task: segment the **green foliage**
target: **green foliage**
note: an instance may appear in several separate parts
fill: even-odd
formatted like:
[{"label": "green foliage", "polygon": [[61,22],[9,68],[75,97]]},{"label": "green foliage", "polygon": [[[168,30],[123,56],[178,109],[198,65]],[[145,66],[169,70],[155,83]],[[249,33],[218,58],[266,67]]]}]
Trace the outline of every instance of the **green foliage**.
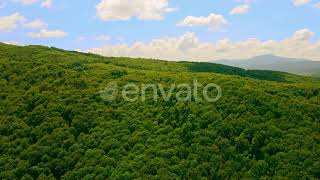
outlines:
[{"label": "green foliage", "polygon": [[[20,47],[0,44],[0,179],[132,179],[136,178],[147,179],[263,179],[270,177],[277,179],[320,179],[320,88],[319,81],[311,78],[266,71],[245,71],[241,69],[225,66],[196,63],[181,63],[141,59],[101,57],[97,55],[73,52],[39,46]],[[220,85],[223,91],[223,97],[216,103],[204,102],[148,101],[126,102],[119,100],[108,102],[102,100],[98,92],[114,80],[122,84],[129,82],[144,83],[161,83],[166,87],[173,83],[192,83],[194,78],[203,84],[213,82]]]},{"label": "green foliage", "polygon": [[285,78],[288,73],[278,72],[274,71],[260,70],[247,70],[240,68],[223,65],[219,64],[209,63],[185,63],[189,68],[192,72],[209,72],[225,74],[234,75],[238,75],[244,77],[248,77],[261,80],[265,80],[282,82],[286,81],[286,78]]}]

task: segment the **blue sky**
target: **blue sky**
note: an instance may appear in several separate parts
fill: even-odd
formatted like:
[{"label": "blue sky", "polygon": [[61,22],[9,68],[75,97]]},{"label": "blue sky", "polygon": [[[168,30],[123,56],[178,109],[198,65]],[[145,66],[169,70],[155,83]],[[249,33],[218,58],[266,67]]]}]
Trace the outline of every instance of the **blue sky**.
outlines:
[{"label": "blue sky", "polygon": [[[89,51],[105,55],[122,56],[163,58],[171,60],[182,60],[187,59],[203,61],[212,59],[227,58],[244,58],[266,53],[270,53],[289,57],[306,58],[314,60],[320,60],[319,48],[320,24],[320,0],[205,0],[198,1],[192,0],[97,0],[0,0],[0,41],[16,43],[21,45],[34,44],[39,44],[73,50]],[[154,52],[157,48],[163,53],[171,47],[178,48],[166,55]],[[234,50],[252,48],[259,45],[259,49],[253,49],[247,52]],[[42,24],[30,24],[35,20],[43,22]],[[160,46],[156,43],[155,39],[160,40]],[[239,8],[235,13],[231,13],[235,8]],[[226,23],[220,23],[221,17]],[[250,39],[254,39],[259,42],[251,42]],[[294,36],[304,36],[298,39]],[[143,12],[150,10],[149,14]],[[192,20],[187,16],[193,16]]]}]

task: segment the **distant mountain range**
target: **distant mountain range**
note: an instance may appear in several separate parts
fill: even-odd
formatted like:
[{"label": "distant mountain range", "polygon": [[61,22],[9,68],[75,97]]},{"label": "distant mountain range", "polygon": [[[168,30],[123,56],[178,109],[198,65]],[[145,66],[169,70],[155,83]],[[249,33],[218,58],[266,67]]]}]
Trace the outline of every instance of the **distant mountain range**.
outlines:
[{"label": "distant mountain range", "polygon": [[288,58],[271,55],[264,55],[260,56],[254,57],[250,59],[228,60],[225,60],[211,61],[212,63],[216,63],[225,65],[238,67],[246,69],[265,70],[281,71],[286,72],[297,74],[306,75],[320,75],[320,61],[313,61],[305,59],[300,59]]}]

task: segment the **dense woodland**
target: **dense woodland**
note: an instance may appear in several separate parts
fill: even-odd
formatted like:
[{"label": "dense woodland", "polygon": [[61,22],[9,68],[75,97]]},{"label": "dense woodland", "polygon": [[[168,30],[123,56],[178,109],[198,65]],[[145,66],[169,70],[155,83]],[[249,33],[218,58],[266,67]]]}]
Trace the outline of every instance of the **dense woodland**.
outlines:
[{"label": "dense woodland", "polygon": [[[22,47],[0,44],[0,179],[132,179],[136,178],[147,179],[238,179],[242,178],[255,179],[272,177],[278,179],[288,178],[293,179],[320,179],[320,84],[318,79],[271,71],[246,71],[239,68],[207,63],[173,62],[155,60],[105,57],[39,46],[28,46]],[[155,102],[151,100],[131,102],[125,102],[120,99],[111,102],[103,100],[98,92],[110,82],[160,83],[168,86],[173,83],[190,83],[195,79],[202,83],[213,82],[220,85],[223,91],[223,97],[215,103],[203,101],[179,102],[172,100]]]}]

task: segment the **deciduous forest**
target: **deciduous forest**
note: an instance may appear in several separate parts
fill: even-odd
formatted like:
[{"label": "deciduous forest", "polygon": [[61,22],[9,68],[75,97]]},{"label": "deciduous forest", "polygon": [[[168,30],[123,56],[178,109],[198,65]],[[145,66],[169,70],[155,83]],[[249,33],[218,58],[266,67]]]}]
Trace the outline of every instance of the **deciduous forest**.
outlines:
[{"label": "deciduous forest", "polygon": [[[184,62],[173,62],[149,59],[104,57],[92,54],[76,52],[41,46],[17,46],[0,44],[0,179],[136,179],[260,179],[274,178],[279,179],[320,179],[320,79],[273,71],[251,71],[217,64]],[[111,82],[122,84],[128,83],[163,84],[165,88],[169,88],[170,84],[192,83],[194,79],[203,84],[212,82],[220,86],[224,95],[216,102],[196,101],[180,102],[173,99],[169,101],[152,101],[152,97],[147,95],[146,101],[125,102],[120,97],[112,101],[104,101],[99,92]]]}]

